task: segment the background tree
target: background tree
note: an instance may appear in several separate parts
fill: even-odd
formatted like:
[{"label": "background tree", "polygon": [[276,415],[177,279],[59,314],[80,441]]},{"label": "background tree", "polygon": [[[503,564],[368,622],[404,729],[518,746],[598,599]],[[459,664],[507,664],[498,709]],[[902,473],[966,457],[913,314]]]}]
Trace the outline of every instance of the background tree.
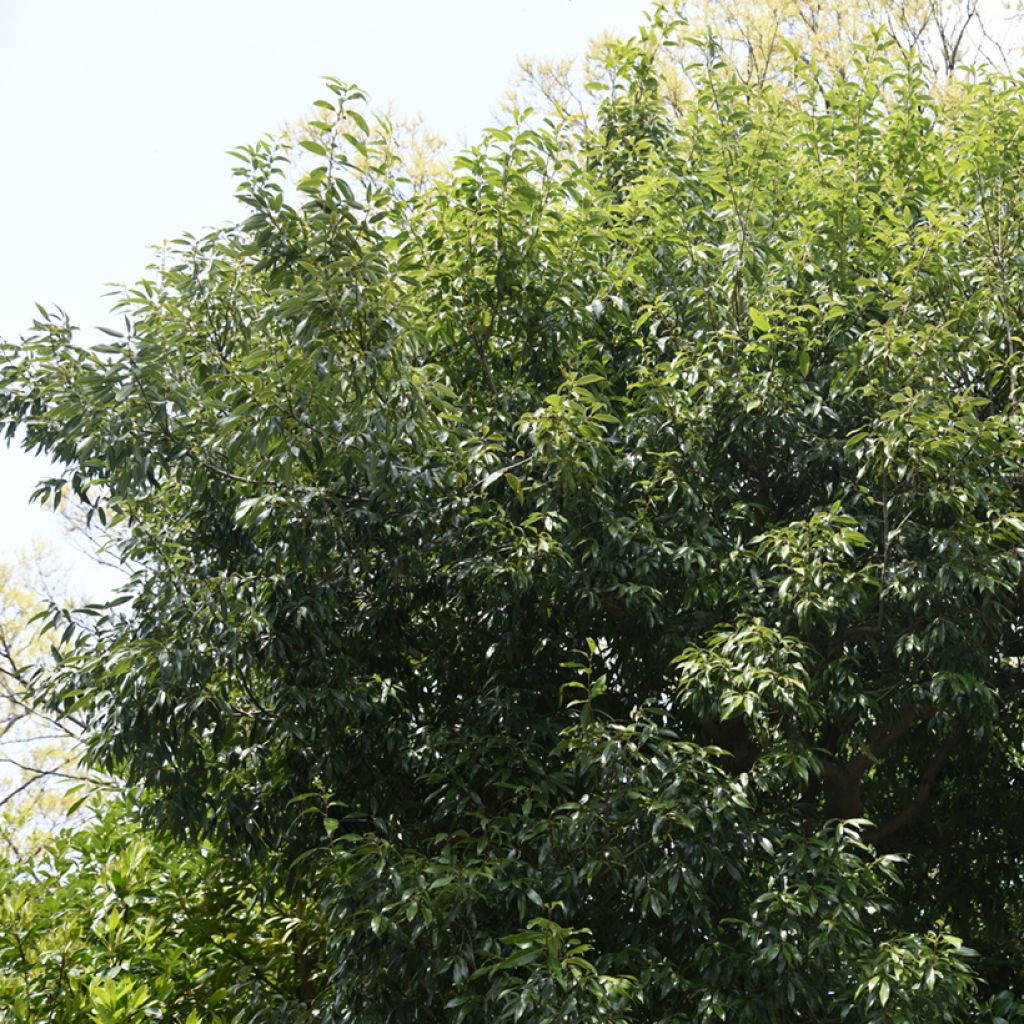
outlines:
[{"label": "background tree", "polygon": [[825,81],[795,53],[784,82],[738,74],[719,46],[706,49],[688,97],[667,100],[658,55],[681,29],[663,14],[635,40],[605,47],[592,118],[523,111],[455,161],[451,178],[417,189],[401,175],[357,92],[333,82],[300,146],[317,159],[292,196],[284,181],[290,149],[269,139],[238,151],[239,196],[252,212],[240,225],[172,245],[154,276],[127,293],[124,331],[88,348],[59,316],[43,317],[20,347],[4,350],[4,416],[67,470],[60,481],[118,527],[116,544],[132,578],[39,682],[50,707],[83,716],[91,763],[144,786],[147,822],[233,859],[267,900],[276,892],[320,922],[322,943],[286,952],[305,985],[291,992],[290,1021],[926,1021],[1020,1018],[1010,988],[1021,984],[1021,628],[1024,534],[1019,367],[1022,97],[1015,81],[981,72],[944,97],[915,55],[872,45]]},{"label": "background tree", "polygon": [[304,980],[295,974],[294,945],[310,939],[311,921],[295,919],[288,904],[269,898],[260,899],[251,883],[201,844],[181,845],[142,832],[131,800],[118,800],[95,806],[87,824],[60,834],[30,858],[0,861],[0,1020],[7,1024],[135,1024],[155,1020],[195,1024],[218,1024],[230,1020],[287,1021],[302,992]]},{"label": "background tree", "polygon": [[75,791],[100,782],[79,764],[78,729],[73,716],[50,714],[35,700],[31,677],[46,666],[53,636],[47,636],[35,620],[46,611],[47,603],[68,603],[60,588],[60,568],[50,551],[40,547],[24,555],[16,565],[0,565],[0,810],[5,826],[0,833],[11,855],[26,858],[47,835],[69,823],[69,811],[78,798]]},{"label": "background tree", "polygon": [[764,81],[773,74],[785,73],[794,49],[805,62],[819,64],[823,70],[845,74],[854,70],[857,50],[875,34],[926,65],[930,73],[943,80],[963,64],[996,64],[1007,71],[1019,55],[1019,33],[1007,29],[1019,21],[1021,10],[1017,3],[983,4],[976,0],[886,0],[844,4],[828,0],[797,0],[768,6],[752,0],[717,0],[709,3],[677,3],[672,9],[688,18],[688,32],[698,30],[711,36],[731,55],[739,74]]}]

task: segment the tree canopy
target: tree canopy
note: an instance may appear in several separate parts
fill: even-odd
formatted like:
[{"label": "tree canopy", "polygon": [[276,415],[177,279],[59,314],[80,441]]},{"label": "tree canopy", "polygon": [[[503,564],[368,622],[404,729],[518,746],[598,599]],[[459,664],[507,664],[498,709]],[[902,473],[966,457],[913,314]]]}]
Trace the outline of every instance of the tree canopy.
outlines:
[{"label": "tree canopy", "polygon": [[293,996],[303,993],[294,946],[304,933],[291,905],[266,898],[257,900],[255,884],[203,844],[182,845],[142,830],[132,803],[118,800],[97,805],[88,826],[64,831],[30,857],[0,861],[0,1020],[7,1024],[136,1024],[153,1020],[187,1024],[225,1024],[232,1020],[287,1019]]},{"label": "tree canopy", "polygon": [[29,336],[2,349],[3,422],[64,469],[40,491],[55,503],[69,489],[107,526],[130,579],[107,605],[53,614],[56,665],[36,678],[37,698],[83,722],[90,763],[141,788],[143,819],[169,843],[204,844],[243,871],[256,901],[290,907],[275,1000],[252,973],[236,1021],[429,1022],[910,1022],[1024,1019],[1011,991],[1022,984],[1024,452],[1021,381],[1024,101],[1019,79],[980,70],[942,89],[915,56],[868,38],[839,75],[793,53],[784,74],[743,78],[712,40],[682,69],[686,92],[664,87],[681,28],[662,11],[634,40],[607,45],[586,112],[520,109],[434,180],[413,186],[359,91],[332,80],[300,142],[266,139],[237,151],[238,196],[249,212],[237,225],[169,245],[150,278],[125,291],[123,327],[85,345],[62,315],[43,312]]}]

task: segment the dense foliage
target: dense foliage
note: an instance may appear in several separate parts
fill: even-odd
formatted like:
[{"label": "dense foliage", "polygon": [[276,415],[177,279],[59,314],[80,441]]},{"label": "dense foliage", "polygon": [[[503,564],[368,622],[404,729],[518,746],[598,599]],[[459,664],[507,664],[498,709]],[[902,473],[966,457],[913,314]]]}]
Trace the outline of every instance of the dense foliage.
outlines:
[{"label": "dense foliage", "polygon": [[20,862],[0,861],[0,1020],[12,1024],[126,1024],[154,1020],[186,1024],[220,1024],[268,1012],[287,1011],[291,995],[302,990],[301,959],[295,955],[309,929],[289,904],[257,899],[252,883],[233,872],[206,847],[185,847],[142,833],[130,803],[103,806],[88,827],[59,835],[44,852]]},{"label": "dense foliage", "polygon": [[939,91],[914,59],[870,49],[835,80],[798,61],[765,83],[743,83],[709,45],[683,100],[664,101],[659,75],[677,27],[654,25],[637,40],[608,48],[589,116],[523,111],[456,160],[451,177],[412,189],[357,92],[334,83],[309,131],[298,188],[286,177],[298,151],[269,140],[239,151],[239,197],[251,210],[237,226],[171,245],[154,277],[126,293],[124,331],[89,347],[55,314],[3,354],[3,418],[65,469],[43,495],[70,487],[107,523],[132,578],[114,604],[69,618],[58,669],[38,681],[47,701],[86,720],[91,761],[145,787],[148,824],[230,857],[259,891],[315,917],[279,1004],[250,1002],[237,1021],[432,1022],[951,1021],[1012,1019],[1024,960],[1022,709],[1024,514],[1020,355],[1024,95],[1017,80],[967,75]]}]

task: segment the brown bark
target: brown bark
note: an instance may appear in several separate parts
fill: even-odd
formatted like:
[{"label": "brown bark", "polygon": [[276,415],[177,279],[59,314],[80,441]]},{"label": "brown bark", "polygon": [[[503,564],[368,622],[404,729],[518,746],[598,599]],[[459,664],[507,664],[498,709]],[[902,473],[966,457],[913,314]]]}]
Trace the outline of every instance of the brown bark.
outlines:
[{"label": "brown bark", "polygon": [[710,718],[701,719],[702,727],[714,744],[728,751],[733,757],[728,766],[729,770],[737,774],[750,771],[761,754],[760,748],[743,723],[737,719],[718,720]]},{"label": "brown bark", "polygon": [[852,770],[850,765],[823,759],[822,764],[826,793],[826,815],[830,818],[859,818],[863,816],[864,807],[860,789],[861,775]]},{"label": "brown bark", "polygon": [[859,780],[864,775],[871,764],[880,759],[887,749],[908,731],[915,724],[933,716],[936,710],[929,704],[922,705],[909,705],[896,722],[881,726],[874,732],[864,745],[861,752],[853,758],[849,764],[849,768]]},{"label": "brown bark", "polygon": [[880,760],[887,750],[917,723],[931,717],[935,712],[931,704],[908,705],[896,721],[879,726],[864,743],[860,752],[846,763],[824,759],[822,763],[826,794],[826,812],[829,817],[840,818],[853,818],[864,817],[864,804],[860,789],[862,779],[872,764]]},{"label": "brown bark", "polygon": [[925,767],[920,777],[914,795],[907,804],[878,827],[865,833],[866,840],[877,845],[884,843],[915,819],[926,807],[931,797],[935,785],[946,763],[958,745],[963,734],[963,728],[958,724],[937,749]]}]

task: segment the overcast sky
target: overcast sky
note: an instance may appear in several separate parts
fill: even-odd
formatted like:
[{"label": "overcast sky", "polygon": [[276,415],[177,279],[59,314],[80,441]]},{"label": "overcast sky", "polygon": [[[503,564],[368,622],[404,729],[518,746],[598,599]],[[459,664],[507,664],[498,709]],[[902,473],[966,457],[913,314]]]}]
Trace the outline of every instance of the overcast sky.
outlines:
[{"label": "overcast sky", "polygon": [[[364,87],[374,105],[391,104],[398,115],[422,114],[426,124],[456,142],[472,140],[492,119],[522,57],[574,56],[602,29],[630,32],[642,21],[648,0],[289,0],[0,0],[0,132],[5,154],[0,163],[0,336],[14,341],[30,327],[35,302],[61,305],[84,330],[108,321],[105,283],[133,281],[144,273],[152,244],[223,222],[236,216],[228,151],[300,117],[322,92],[321,77],[331,75]],[[60,537],[51,516],[28,507],[28,495],[46,465],[0,448],[0,560],[9,560],[33,538]],[[88,586],[90,570],[79,561],[73,571],[79,586]]]}]

